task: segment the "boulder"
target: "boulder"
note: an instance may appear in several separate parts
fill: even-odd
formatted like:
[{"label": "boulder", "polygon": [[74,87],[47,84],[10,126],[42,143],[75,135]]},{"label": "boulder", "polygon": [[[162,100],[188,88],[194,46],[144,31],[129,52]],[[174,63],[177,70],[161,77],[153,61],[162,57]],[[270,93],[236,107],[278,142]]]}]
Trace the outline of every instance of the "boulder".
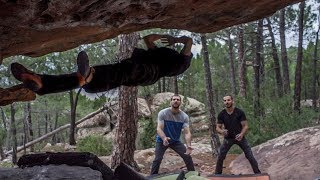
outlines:
[{"label": "boulder", "polygon": [[[302,129],[285,134],[277,138],[267,141],[267,142],[253,148],[252,150],[262,172],[269,174],[271,179],[276,180],[290,179],[290,180],[313,179],[320,178],[320,158],[319,154],[320,150],[320,126],[315,127],[311,127]],[[249,163],[243,154],[239,155],[230,165],[234,174],[243,174],[252,173],[251,167]]]},{"label": "boulder", "polygon": [[[78,128],[77,133],[78,138],[82,138],[89,135],[105,135],[112,131],[114,126],[117,121],[116,117],[116,113],[118,110],[118,102],[114,102],[110,103],[110,109],[96,115],[90,119],[81,123],[76,127]],[[204,104],[192,98],[181,96],[183,102],[181,108],[183,110],[190,116],[191,125],[191,129],[195,131],[200,131],[209,129],[205,122],[206,118],[206,113]],[[169,107],[170,103],[170,99],[173,93],[169,92],[159,93],[150,98],[151,105],[150,103],[149,105],[147,100],[142,98],[138,98],[138,118],[152,118],[152,113],[156,113],[161,109],[159,108]],[[139,122],[139,133],[144,132]],[[113,136],[109,137],[112,138]]]},{"label": "boulder", "polygon": [[98,180],[103,180],[102,175],[99,171],[91,169],[92,168],[86,167],[77,166],[59,165],[49,165],[45,166],[38,166],[30,167],[22,169],[18,168],[0,168],[0,179],[3,180],[15,180],[38,179],[47,180],[54,179],[72,179],[91,180],[93,179]]}]

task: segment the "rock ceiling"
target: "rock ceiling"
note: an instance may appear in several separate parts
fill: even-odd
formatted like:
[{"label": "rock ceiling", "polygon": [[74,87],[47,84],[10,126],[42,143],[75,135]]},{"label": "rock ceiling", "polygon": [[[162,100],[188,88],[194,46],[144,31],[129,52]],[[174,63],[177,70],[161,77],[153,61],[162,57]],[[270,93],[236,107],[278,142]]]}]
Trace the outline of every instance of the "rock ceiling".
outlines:
[{"label": "rock ceiling", "polygon": [[177,29],[182,29],[194,32],[214,32],[233,25],[253,21],[271,15],[276,11],[288,5],[298,2],[302,0],[66,0],[0,0],[0,59],[16,55],[24,55],[34,57],[57,51],[64,51],[78,46],[84,44],[96,42],[115,37],[120,34],[133,32],[152,28]]}]

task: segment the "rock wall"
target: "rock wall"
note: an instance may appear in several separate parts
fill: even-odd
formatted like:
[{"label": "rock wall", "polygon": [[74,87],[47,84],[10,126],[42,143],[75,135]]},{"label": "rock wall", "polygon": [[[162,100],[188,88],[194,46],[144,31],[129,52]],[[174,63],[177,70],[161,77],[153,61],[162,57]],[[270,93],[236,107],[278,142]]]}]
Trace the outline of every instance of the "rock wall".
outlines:
[{"label": "rock wall", "polygon": [[[291,132],[269,141],[253,148],[253,152],[259,164],[261,171],[269,174],[272,180],[280,180],[287,179],[294,180],[311,179],[315,179],[320,178],[320,155],[319,157],[320,149],[320,126],[314,127],[306,128]],[[231,163],[232,172],[236,174],[243,174],[252,173],[251,167],[243,153],[238,158]]]},{"label": "rock wall", "polygon": [[0,1],[0,59],[15,55],[23,55],[35,57],[58,51],[64,51],[78,46],[78,45],[96,42],[115,37],[120,34],[133,32],[152,28],[181,29],[197,32],[213,32],[230,26],[255,20],[271,15],[276,11],[288,5],[302,0],[200,0],[150,0],[146,1],[142,0],[115,0],[111,1],[99,0],[57,0],[51,1],[17,0],[15,1]]}]

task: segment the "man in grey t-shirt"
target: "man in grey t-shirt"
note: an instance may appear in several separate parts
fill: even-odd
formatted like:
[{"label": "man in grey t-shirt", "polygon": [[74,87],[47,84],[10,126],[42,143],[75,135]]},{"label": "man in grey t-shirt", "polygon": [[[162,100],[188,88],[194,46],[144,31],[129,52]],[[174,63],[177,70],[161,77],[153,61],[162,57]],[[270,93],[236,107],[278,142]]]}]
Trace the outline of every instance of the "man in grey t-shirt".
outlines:
[{"label": "man in grey t-shirt", "polygon": [[[189,127],[189,116],[179,108],[181,104],[181,97],[178,95],[173,95],[171,98],[171,104],[170,102],[171,107],[163,109],[158,114],[158,120],[156,141],[155,154],[155,158],[152,165],[151,174],[158,174],[158,173],[163,156],[168,147],[169,147],[179,154],[183,159],[187,167],[188,171],[193,171],[195,170],[192,158],[190,155],[193,149],[191,146],[191,133]],[[184,145],[180,140],[180,136],[183,129],[185,135],[186,147]]]}]

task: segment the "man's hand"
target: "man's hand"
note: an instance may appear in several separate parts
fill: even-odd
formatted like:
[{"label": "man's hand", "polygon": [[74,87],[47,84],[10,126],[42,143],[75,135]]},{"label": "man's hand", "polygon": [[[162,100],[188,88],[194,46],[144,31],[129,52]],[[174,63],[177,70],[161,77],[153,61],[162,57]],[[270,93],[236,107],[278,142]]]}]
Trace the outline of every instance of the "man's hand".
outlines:
[{"label": "man's hand", "polygon": [[169,144],[170,137],[165,137],[163,140],[163,144],[164,146],[168,146]]},{"label": "man's hand", "polygon": [[170,46],[176,43],[176,38],[172,36],[168,35],[162,35],[161,39],[161,43],[167,45],[165,46]]},{"label": "man's hand", "polygon": [[187,146],[186,151],[186,153],[184,154],[190,155],[192,152],[193,148],[191,146]]},{"label": "man's hand", "polygon": [[222,131],[222,135],[227,136],[228,134],[228,130],[224,129]]},{"label": "man's hand", "polygon": [[235,139],[238,141],[241,141],[243,138],[243,134],[239,133],[241,134],[237,134]]}]

